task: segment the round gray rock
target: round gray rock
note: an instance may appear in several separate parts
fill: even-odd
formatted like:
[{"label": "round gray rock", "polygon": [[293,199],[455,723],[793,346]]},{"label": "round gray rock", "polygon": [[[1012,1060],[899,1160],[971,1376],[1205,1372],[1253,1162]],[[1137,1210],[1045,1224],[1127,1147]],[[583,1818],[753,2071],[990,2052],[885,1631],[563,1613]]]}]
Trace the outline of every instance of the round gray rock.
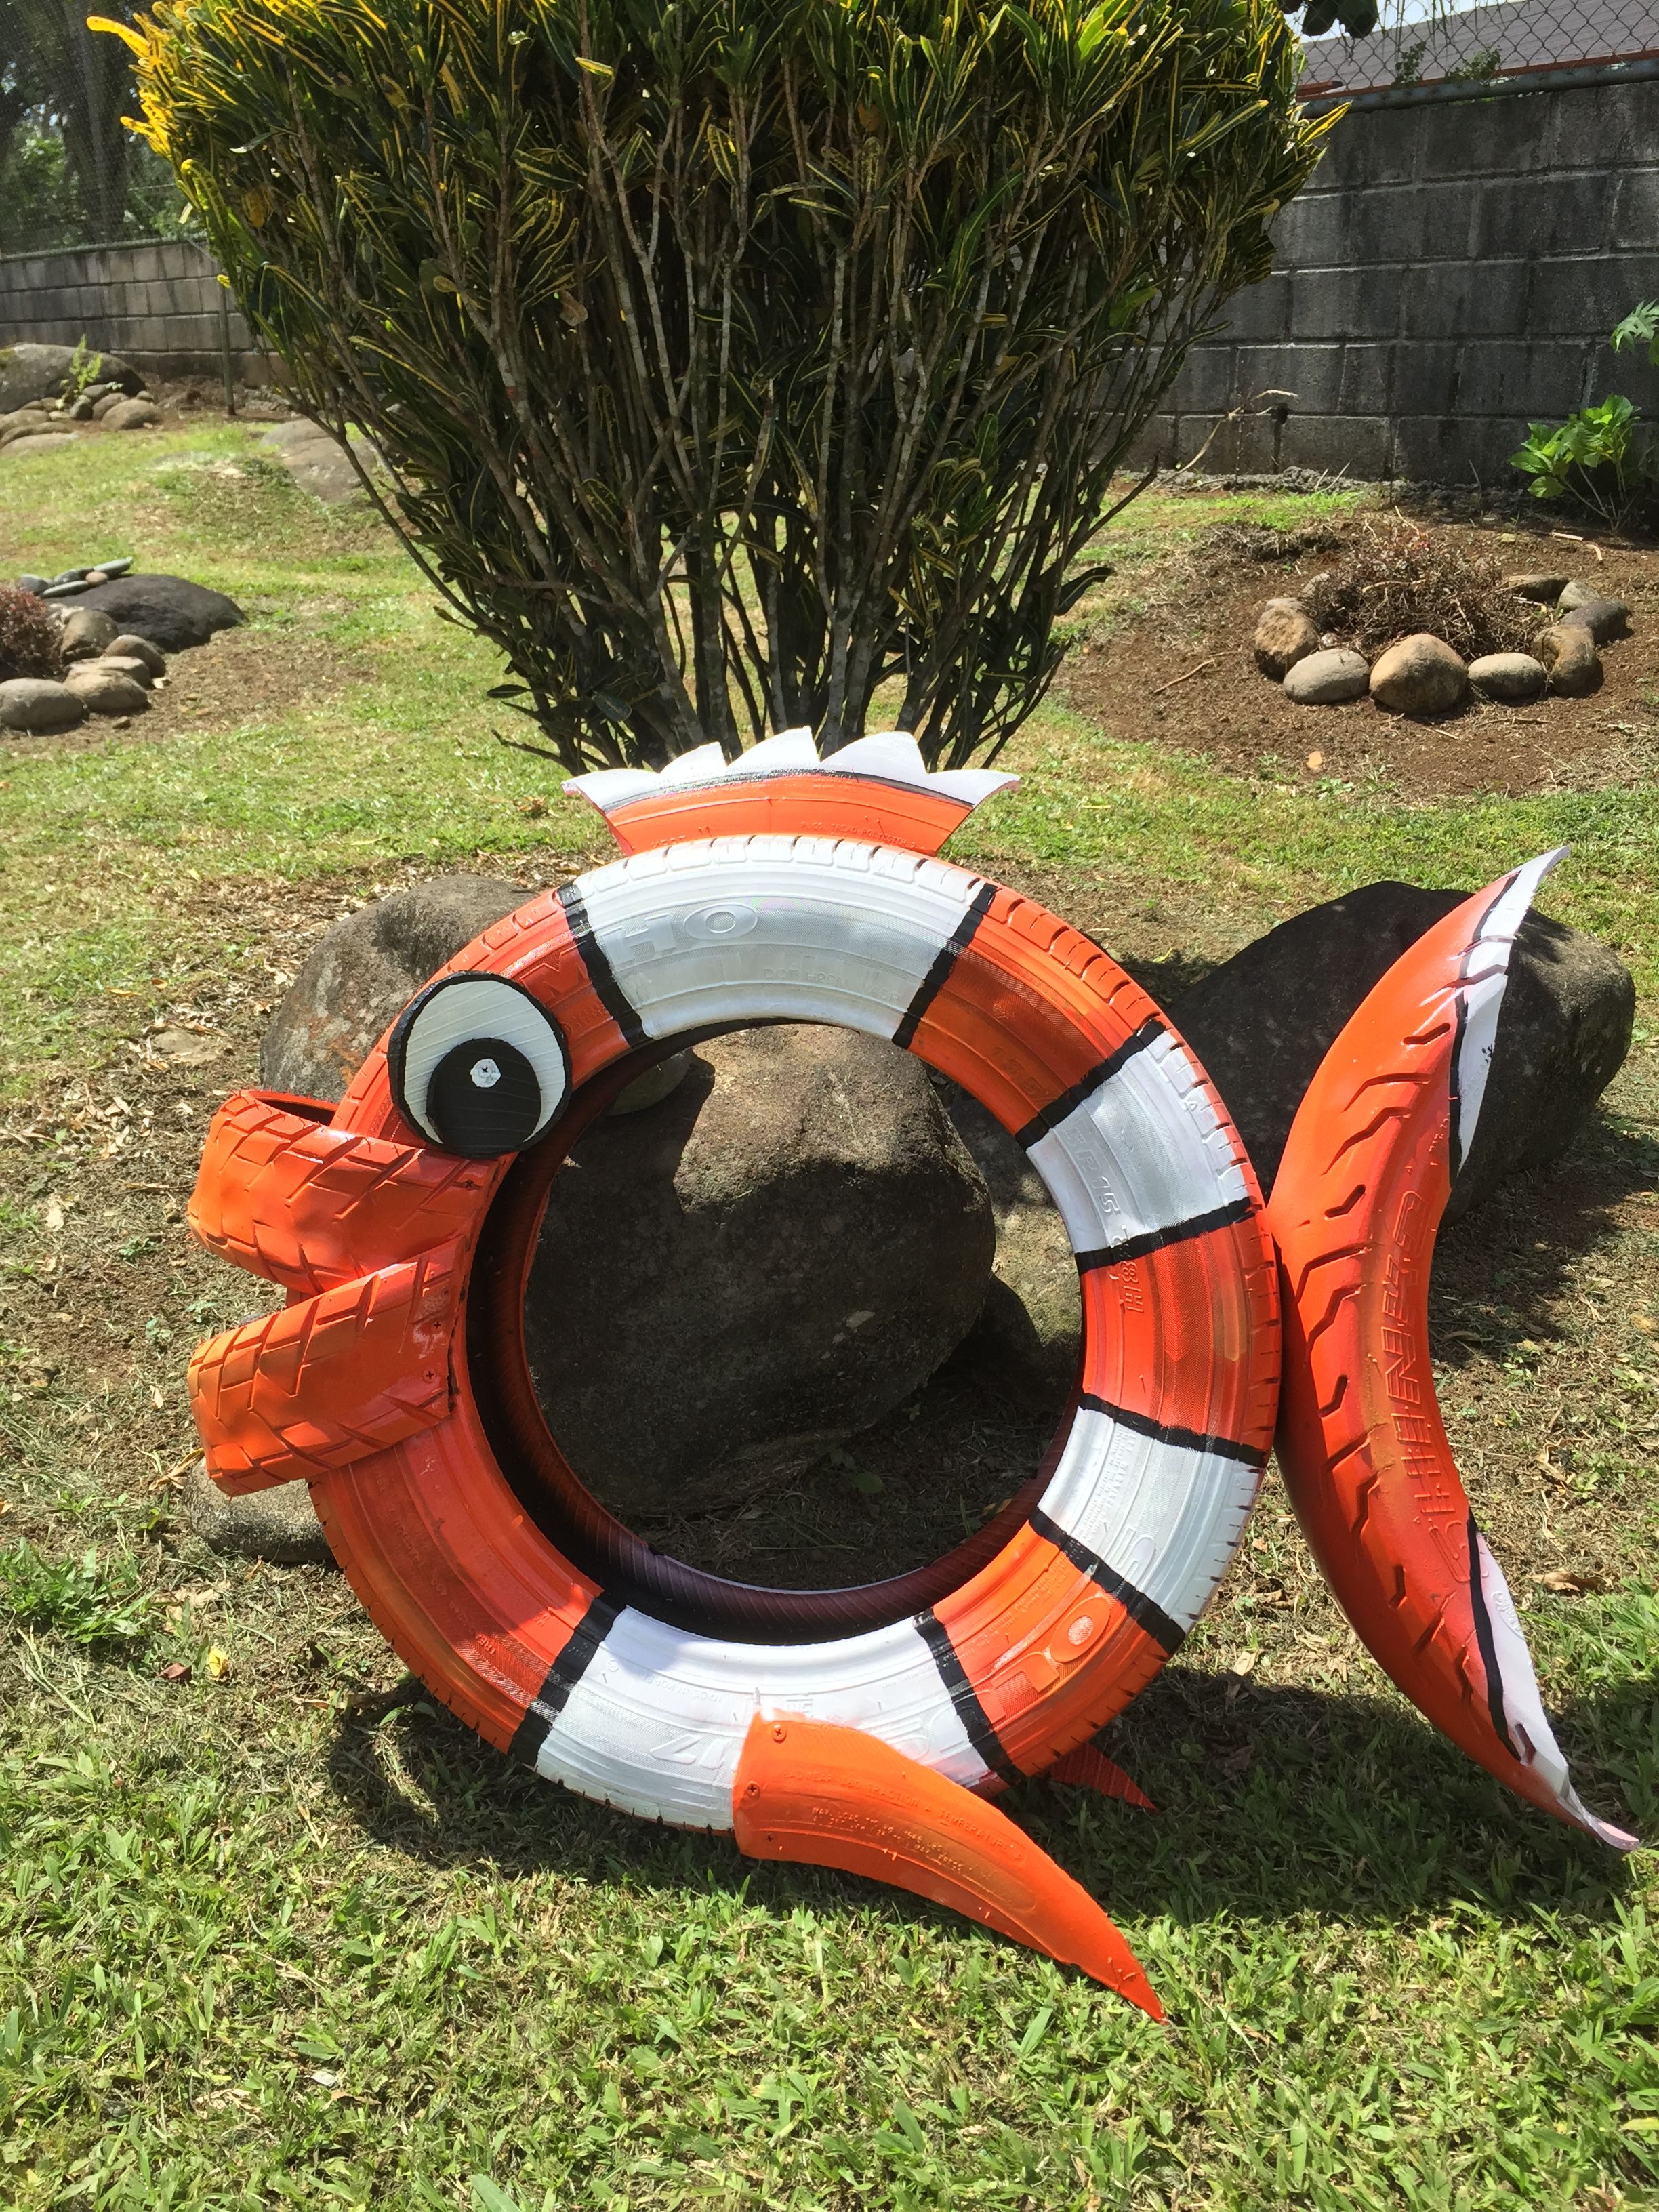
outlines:
[{"label": "round gray rock", "polygon": [[185,1498],[185,1514],[196,1533],[218,1553],[283,1565],[333,1564],[333,1556],[315,1512],[308,1486],[301,1480],[240,1496],[226,1496],[209,1479],[203,1462],[198,1460],[187,1479]]},{"label": "round gray rock", "polygon": [[86,703],[68,685],[44,679],[21,678],[0,683],[0,728],[42,734],[75,726],[86,718]]},{"label": "round gray rock", "polygon": [[1626,601],[1591,595],[1561,612],[1561,625],[1587,628],[1598,645],[1625,636],[1630,627],[1631,608]]},{"label": "round gray rock", "polygon": [[110,616],[82,603],[74,603],[62,619],[62,635],[65,655],[72,661],[100,656],[116,642],[118,627]]},{"label": "round gray rock", "polygon": [[975,1321],[990,1281],[996,1229],[985,1184],[915,1056],[883,1042],[837,1028],[785,1024],[738,1031],[696,1047],[687,1081],[650,1111],[593,1125],[554,1182],[526,1297],[526,1341],[532,1376],[553,1435],[575,1472],[621,1516],[688,1514],[730,1505],[787,1480],[903,1402],[953,1351]]},{"label": "round gray rock", "polygon": [[[154,677],[166,673],[167,663],[165,656],[148,638],[129,632],[113,635],[102,649],[106,657],[122,657],[134,659],[143,662]],[[100,621],[109,621],[109,617],[101,615],[95,610],[83,610]]]},{"label": "round gray rock", "polygon": [[1430,633],[1416,633],[1395,643],[1379,658],[1370,672],[1370,696],[1380,708],[1414,716],[1431,716],[1450,712],[1463,702],[1468,680],[1463,661],[1445,641]]},{"label": "round gray rock", "polygon": [[[58,398],[67,389],[75,368],[75,349],[61,345],[27,343],[0,349],[0,414],[18,410],[31,403]],[[104,355],[99,369],[100,381],[136,392],[143,380],[134,369],[113,355]]]},{"label": "round gray rock", "polygon": [[109,430],[132,430],[148,427],[160,419],[161,410],[151,401],[135,398],[123,399],[97,418],[101,428]]},{"label": "round gray rock", "polygon": [[1596,587],[1581,580],[1567,580],[1563,582],[1556,601],[1558,612],[1565,612],[1598,599],[1601,595]]},{"label": "round gray rock", "polygon": [[136,655],[122,654],[112,649],[100,655],[94,665],[101,669],[127,676],[148,692],[157,678],[149,661]]},{"label": "round gray rock", "polygon": [[[1383,881],[1298,915],[1249,946],[1172,1004],[1170,1014],[1215,1083],[1246,1143],[1264,1189],[1272,1189],[1293,1116],[1320,1062],[1364,996],[1401,953],[1467,896]],[[1478,1206],[1505,1176],[1551,1162],[1564,1152],[1629,1051],[1635,1005],[1633,981],[1621,959],[1591,937],[1534,913],[1522,926],[1513,955],[1487,1086],[1471,1151],[1452,1194],[1449,1219]]]},{"label": "round gray rock", "polygon": [[315,944],[264,1032],[260,1051],[260,1079],[269,1089],[337,1103],[358,1067],[420,985],[477,935],[526,901],[526,891],[499,878],[459,874],[439,878],[380,898],[337,922]]},{"label": "round gray rock", "polygon": [[1334,648],[1313,653],[1294,663],[1284,679],[1285,694],[1297,703],[1331,705],[1345,703],[1365,696],[1370,675],[1364,656],[1350,649]]},{"label": "round gray rock", "polygon": [[1475,689],[1489,698],[1504,702],[1524,702],[1540,696],[1547,680],[1547,672],[1541,662],[1529,654],[1511,653],[1484,656],[1468,664],[1468,677]]},{"label": "round gray rock", "polygon": [[77,607],[94,607],[112,617],[121,629],[134,630],[166,654],[204,644],[213,634],[244,622],[242,610],[225,594],[171,574],[128,574],[84,592],[76,601]]},{"label": "round gray rock", "polygon": [[44,430],[38,434],[27,433],[13,437],[5,445],[3,449],[9,459],[57,450],[74,441],[74,434],[68,431]]},{"label": "round gray rock", "polygon": [[1548,672],[1550,690],[1562,696],[1585,696],[1595,691],[1602,679],[1602,668],[1592,632],[1582,624],[1557,623],[1543,630],[1535,642],[1536,654]]},{"label": "round gray rock", "polygon": [[1261,611],[1252,643],[1256,662],[1263,672],[1280,681],[1297,661],[1319,649],[1319,631],[1305,608],[1293,599],[1281,598],[1269,601]]},{"label": "round gray rock", "polygon": [[145,712],[150,704],[148,690],[127,671],[112,666],[101,660],[76,663],[67,673],[64,684],[89,713],[105,716],[126,715]]}]

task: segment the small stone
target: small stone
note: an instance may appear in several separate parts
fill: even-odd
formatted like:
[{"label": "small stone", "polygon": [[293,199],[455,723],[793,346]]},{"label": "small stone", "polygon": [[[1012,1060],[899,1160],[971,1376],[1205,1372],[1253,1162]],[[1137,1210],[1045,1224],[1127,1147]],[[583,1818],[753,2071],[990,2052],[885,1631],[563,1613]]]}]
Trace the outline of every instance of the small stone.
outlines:
[{"label": "small stone", "polygon": [[1564,582],[1557,599],[1557,613],[1564,612],[1596,599],[1602,596],[1597,589],[1582,580],[1570,579]]},{"label": "small stone", "polygon": [[1535,641],[1535,653],[1548,672],[1550,690],[1559,696],[1586,696],[1599,687],[1603,672],[1592,632],[1583,625],[1560,623],[1545,629]]},{"label": "small stone", "polygon": [[1468,679],[1463,661],[1444,641],[1429,633],[1416,633],[1397,642],[1381,656],[1370,672],[1369,690],[1377,706],[1388,711],[1412,715],[1430,716],[1447,713],[1462,702]]},{"label": "small stone", "polygon": [[1560,615],[1560,623],[1588,629],[1598,646],[1626,635],[1630,625],[1631,610],[1627,603],[1612,599],[1591,597],[1579,600]]},{"label": "small stone", "polygon": [[106,573],[98,569],[94,569],[88,572],[85,580],[89,586],[106,582],[110,580]]},{"label": "small stone", "polygon": [[4,449],[9,455],[18,456],[56,450],[74,441],[74,434],[68,431],[44,431],[39,434],[27,434],[14,437],[6,443]]},{"label": "small stone", "polygon": [[23,574],[15,579],[16,587],[35,596],[42,596],[46,587],[46,580],[32,574]]},{"label": "small stone", "polygon": [[85,580],[90,573],[88,566],[70,568],[59,573],[50,580],[49,587],[77,583]]},{"label": "small stone", "polygon": [[127,574],[133,567],[133,556],[118,556],[101,560],[94,564],[106,580],[114,580]]},{"label": "small stone", "polygon": [[1285,695],[1298,703],[1332,706],[1363,697],[1368,687],[1370,673],[1364,657],[1354,651],[1340,648],[1316,652],[1299,659],[1288,672],[1284,680]]},{"label": "small stone", "polygon": [[[165,674],[167,661],[161,650],[147,638],[131,632],[124,632],[112,636],[104,649],[106,658],[124,657],[142,660],[154,676],[160,677]],[[97,610],[87,610],[87,613],[94,613]]]},{"label": "small stone", "polygon": [[148,661],[135,656],[120,655],[109,649],[92,665],[101,670],[112,671],[131,679],[147,691],[155,684],[156,678]]},{"label": "small stone", "polygon": [[187,1480],[185,1504],[188,1517],[197,1534],[217,1553],[283,1565],[333,1565],[332,1554],[313,1505],[309,1488],[304,1481],[289,1482],[241,1496],[228,1496],[218,1490],[198,1460]]},{"label": "small stone", "polygon": [[1297,661],[1319,649],[1319,631],[1305,609],[1294,599],[1280,598],[1269,601],[1261,612],[1252,645],[1258,666],[1267,674],[1280,681]]},{"label": "small stone", "polygon": [[647,1070],[622,1090],[606,1111],[612,1116],[626,1115],[649,1109],[671,1095],[690,1071],[691,1061],[690,1050],[675,1054]]},{"label": "small stone", "polygon": [[112,618],[93,607],[75,605],[62,617],[62,637],[65,656],[72,661],[95,657],[111,648],[118,635],[118,626]]},{"label": "small stone", "polygon": [[1504,580],[1506,587],[1518,598],[1553,607],[1569,585],[1569,579],[1562,573],[1527,573],[1505,576]]},{"label": "small stone", "polygon": [[106,715],[129,714],[143,711],[149,705],[148,693],[131,675],[107,667],[104,662],[96,660],[76,664],[70,671],[64,683],[76,698],[91,713]]},{"label": "small stone", "polygon": [[69,419],[78,422],[91,420],[94,402],[83,394],[66,406],[64,411]]},{"label": "small stone", "polygon": [[74,726],[85,719],[86,705],[68,685],[44,679],[24,678],[0,683],[0,728],[41,733]]},{"label": "small stone", "polygon": [[93,419],[101,423],[113,409],[122,404],[127,395],[120,390],[112,390],[94,404]]},{"label": "small stone", "polygon": [[159,420],[160,410],[152,401],[144,398],[122,399],[98,418],[101,428],[111,430],[127,431],[146,427]]},{"label": "small stone", "polygon": [[1471,684],[1490,699],[1507,702],[1523,702],[1537,697],[1545,688],[1548,673],[1540,661],[1522,652],[1485,655],[1470,663],[1468,672]]}]

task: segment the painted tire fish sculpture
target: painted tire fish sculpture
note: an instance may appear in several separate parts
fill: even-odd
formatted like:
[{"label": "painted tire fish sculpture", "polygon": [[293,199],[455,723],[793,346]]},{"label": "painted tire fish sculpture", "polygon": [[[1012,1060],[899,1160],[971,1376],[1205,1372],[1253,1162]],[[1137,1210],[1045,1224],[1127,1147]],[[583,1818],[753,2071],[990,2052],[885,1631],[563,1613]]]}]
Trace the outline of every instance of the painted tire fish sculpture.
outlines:
[{"label": "painted tire fish sculpture", "polygon": [[[930,775],[908,736],[865,738],[821,762],[807,732],[793,732],[726,763],[710,745],[655,773],[611,770],[574,781],[606,817],[624,857],[525,906],[477,939],[413,999],[337,1106],[249,1091],[228,1099],[210,1130],[190,1218],[211,1249],[287,1290],[289,1304],[198,1348],[189,1383],[211,1479],[230,1492],[307,1480],[336,1556],[370,1614],[412,1670],[479,1734],[552,1779],[646,1818],[732,1833],[743,1851],[862,1872],[948,1904],[1093,1976],[1161,2018],[1145,1972],[1104,1911],[990,1802],[1012,1782],[1044,1771],[1146,1802],[1091,1741],[1179,1647],[1237,1547],[1279,1415],[1280,1459],[1310,1543],[1358,1632],[1405,1691],[1475,1759],[1545,1809],[1624,1845],[1572,1793],[1501,1577],[1474,1528],[1432,1400],[1425,1301],[1434,1231],[1474,1125],[1510,947],[1542,861],[1459,908],[1396,963],[1334,1047],[1296,1122],[1270,1211],[1220,1099],[1175,1029],[1106,953],[1032,902],[936,856],[975,804],[1014,779],[982,770]],[[982,1532],[929,1567],[849,1590],[768,1590],[705,1574],[652,1552],[605,1510],[565,1463],[530,1386],[521,1325],[525,1288],[551,1179],[585,1127],[651,1061],[726,1029],[772,1020],[832,1023],[893,1041],[961,1084],[1017,1136],[1054,1199],[1080,1270],[1084,1338],[1074,1398],[1037,1475]]]}]

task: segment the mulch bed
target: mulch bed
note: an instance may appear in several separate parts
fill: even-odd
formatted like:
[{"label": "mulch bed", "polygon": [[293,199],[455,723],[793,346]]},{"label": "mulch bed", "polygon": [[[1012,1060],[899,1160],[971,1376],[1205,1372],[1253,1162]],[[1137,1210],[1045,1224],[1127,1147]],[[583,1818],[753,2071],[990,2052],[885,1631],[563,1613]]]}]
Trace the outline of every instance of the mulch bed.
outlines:
[{"label": "mulch bed", "polygon": [[1294,595],[1311,575],[1340,560],[1340,548],[1307,553],[1289,563],[1206,556],[1203,548],[1159,574],[1144,611],[1073,647],[1056,690],[1060,702],[1097,720],[1115,738],[1205,755],[1234,773],[1276,769],[1306,778],[1377,784],[1411,798],[1534,793],[1554,788],[1609,786],[1651,774],[1659,752],[1659,550],[1607,544],[1599,561],[1591,544],[1498,522],[1486,526],[1429,521],[1473,555],[1498,559],[1507,571],[1562,570],[1632,605],[1632,635],[1603,648],[1604,685],[1589,699],[1547,698],[1517,708],[1477,702],[1437,721],[1382,714],[1365,699],[1340,708],[1297,706],[1256,668],[1250,647],[1259,610],[1269,597]]}]

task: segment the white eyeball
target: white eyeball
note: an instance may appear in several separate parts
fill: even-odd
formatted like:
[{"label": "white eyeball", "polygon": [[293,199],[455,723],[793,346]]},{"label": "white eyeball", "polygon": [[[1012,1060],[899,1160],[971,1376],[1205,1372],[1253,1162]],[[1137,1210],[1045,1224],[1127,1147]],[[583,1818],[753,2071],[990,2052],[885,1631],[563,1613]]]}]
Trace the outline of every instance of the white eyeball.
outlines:
[{"label": "white eyeball", "polygon": [[419,994],[399,1017],[388,1046],[388,1066],[394,1097],[401,1113],[441,1147],[470,1158],[492,1158],[523,1149],[541,1135],[562,1105],[571,1086],[568,1052],[559,1024],[524,988],[497,975],[461,975],[440,979]]}]

